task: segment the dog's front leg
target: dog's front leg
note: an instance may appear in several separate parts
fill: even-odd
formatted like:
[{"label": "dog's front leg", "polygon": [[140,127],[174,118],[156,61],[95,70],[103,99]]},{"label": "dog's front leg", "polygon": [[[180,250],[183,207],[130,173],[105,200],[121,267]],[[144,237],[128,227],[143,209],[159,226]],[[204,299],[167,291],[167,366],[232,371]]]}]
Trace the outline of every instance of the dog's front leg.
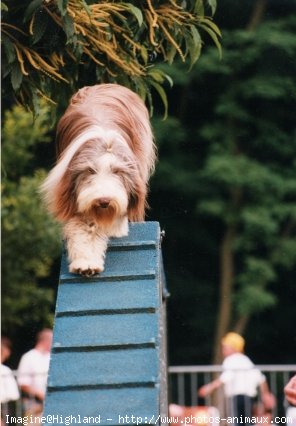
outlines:
[{"label": "dog's front leg", "polygon": [[123,237],[128,235],[129,230],[128,217],[126,216],[122,217],[121,217],[114,221],[112,227],[111,226],[108,230],[108,236],[110,237],[114,237],[118,238]]},{"label": "dog's front leg", "polygon": [[70,263],[69,268],[70,272],[74,273],[78,273],[85,276],[91,276],[104,270],[105,253],[106,253],[108,238],[94,223],[87,223],[77,218],[72,218],[64,227],[64,237],[66,241],[67,250]]}]

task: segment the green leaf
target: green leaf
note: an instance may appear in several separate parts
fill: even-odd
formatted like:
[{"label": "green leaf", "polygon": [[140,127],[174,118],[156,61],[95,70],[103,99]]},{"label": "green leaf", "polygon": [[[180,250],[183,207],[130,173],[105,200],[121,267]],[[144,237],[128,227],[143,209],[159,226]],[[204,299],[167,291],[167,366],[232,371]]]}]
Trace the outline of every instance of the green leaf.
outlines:
[{"label": "green leaf", "polygon": [[141,48],[141,56],[143,60],[145,65],[147,65],[148,59],[148,52],[145,46],[142,45]]},{"label": "green leaf", "polygon": [[159,95],[163,103],[165,109],[163,119],[164,121],[167,117],[168,113],[168,102],[165,90],[163,88],[161,85],[153,81],[150,81],[150,84],[155,88]]},{"label": "green leaf", "polygon": [[187,43],[187,47],[189,51],[190,59],[190,66],[189,70],[191,70],[193,65],[194,65],[199,58],[201,53],[202,43],[200,35],[198,31],[194,25],[190,25],[190,31],[192,38],[186,38]]},{"label": "green leaf", "polygon": [[59,10],[61,14],[61,16],[65,16],[67,13],[67,8],[68,0],[56,0],[57,5]]},{"label": "green leaf", "polygon": [[14,62],[16,58],[16,54],[15,49],[13,44],[10,40],[6,35],[2,35],[2,40],[5,52],[7,59],[7,63],[10,64]]},{"label": "green leaf", "polygon": [[24,13],[24,15],[23,22],[27,22],[32,16],[35,12],[36,10],[40,8],[43,2],[43,0],[32,0],[29,5],[26,9]]},{"label": "green leaf", "polygon": [[36,89],[32,87],[31,90],[31,96],[32,100],[33,110],[34,117],[37,117],[40,113],[40,98],[37,93]]},{"label": "green leaf", "polygon": [[7,5],[3,2],[1,2],[1,10],[7,12],[8,10],[8,9]]},{"label": "green leaf", "polygon": [[147,75],[152,77],[155,81],[159,83],[163,83],[166,79],[167,80],[172,88],[173,84],[173,81],[171,77],[161,69],[159,68],[154,67],[154,68],[148,71]]},{"label": "green leaf", "polygon": [[220,59],[222,58],[222,50],[221,45],[216,33],[210,28],[206,25],[199,23],[199,27],[203,28],[210,36],[215,44],[218,50]]},{"label": "green leaf", "polygon": [[11,75],[11,83],[14,90],[17,92],[20,87],[22,83],[23,77],[23,75],[21,71],[18,63],[15,63],[14,67],[12,68]]},{"label": "green leaf", "polygon": [[4,79],[10,74],[13,67],[13,64],[4,63],[6,62],[4,61],[3,60],[2,67],[2,78]]},{"label": "green leaf", "polygon": [[150,116],[153,116],[153,102],[151,92],[149,87],[147,87],[146,96],[148,102],[149,108]]},{"label": "green leaf", "polygon": [[138,22],[140,28],[142,26],[143,22],[143,15],[141,10],[132,4],[130,3],[123,3],[123,5],[125,5],[127,9],[128,10],[135,16]]},{"label": "green leaf", "polygon": [[172,86],[173,88],[174,83],[172,78],[167,74],[164,74],[166,80],[169,82],[171,88]]},{"label": "green leaf", "polygon": [[217,1],[215,0],[207,0],[207,2],[211,8],[212,16],[215,13],[217,5]]},{"label": "green leaf", "polygon": [[219,36],[222,37],[222,36],[221,32],[219,28],[211,19],[207,18],[203,18],[202,21],[202,23],[206,24],[209,27]]},{"label": "green leaf", "polygon": [[173,62],[177,52],[176,48],[172,45],[171,45],[169,50],[166,55],[167,60],[170,65],[172,65]]},{"label": "green leaf", "polygon": [[154,68],[153,69],[148,71],[147,75],[151,76],[153,79],[154,80],[159,83],[163,83],[163,82],[165,78],[162,71]]},{"label": "green leaf", "polygon": [[43,13],[38,13],[38,11],[35,15],[35,17],[32,28],[33,34],[32,39],[33,37],[33,44],[37,43],[43,36],[44,35],[47,28],[49,22],[49,18],[47,14]]},{"label": "green leaf", "polygon": [[136,84],[137,91],[142,100],[145,102],[147,95],[147,87],[144,82],[140,79],[139,79]]},{"label": "green leaf", "polygon": [[74,23],[73,18],[68,15],[65,15],[63,19],[64,26],[63,27],[67,37],[67,41],[69,42],[73,41],[73,37],[75,33],[74,28]]},{"label": "green leaf", "polygon": [[203,17],[204,15],[204,0],[196,0],[194,8],[194,13],[195,13],[200,16]]}]

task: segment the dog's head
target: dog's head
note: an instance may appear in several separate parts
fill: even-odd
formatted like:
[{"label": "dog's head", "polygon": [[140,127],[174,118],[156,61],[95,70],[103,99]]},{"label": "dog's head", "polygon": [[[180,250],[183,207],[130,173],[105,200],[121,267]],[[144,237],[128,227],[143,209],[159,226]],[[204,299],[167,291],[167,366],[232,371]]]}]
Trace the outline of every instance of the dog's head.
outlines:
[{"label": "dog's head", "polygon": [[115,84],[103,84],[80,89],[72,98],[66,111],[58,123],[57,136],[59,158],[57,163],[48,176],[41,188],[49,210],[61,221],[67,221],[75,215],[86,215],[93,216],[102,221],[112,221],[114,217],[128,215],[129,220],[134,221],[144,220],[144,215],[146,204],[147,181],[154,168],[156,149],[154,143],[147,110],[142,100],[134,93],[125,87]]},{"label": "dog's head", "polygon": [[126,87],[116,84],[101,84],[97,85],[82,87],[71,99],[68,107],[58,123],[57,130],[57,152],[59,156],[75,138],[82,132],[88,130],[91,126],[96,125],[104,129],[116,131],[123,138],[137,158],[137,162],[141,164],[140,171],[143,179],[147,182],[152,172],[153,174],[156,157],[156,146],[155,146],[147,108],[141,98],[135,93]]},{"label": "dog's head", "polygon": [[[129,147],[118,133],[110,131],[101,131],[100,135],[95,130],[86,132],[80,139],[85,140],[82,144],[76,139],[76,147],[72,145],[65,152],[55,168],[51,171],[42,188],[49,209],[59,221],[65,222],[78,215],[106,225],[111,224],[115,218],[128,216],[131,221],[143,220],[145,203],[146,187],[142,180],[137,159]],[[71,157],[70,149],[75,150]]]}]

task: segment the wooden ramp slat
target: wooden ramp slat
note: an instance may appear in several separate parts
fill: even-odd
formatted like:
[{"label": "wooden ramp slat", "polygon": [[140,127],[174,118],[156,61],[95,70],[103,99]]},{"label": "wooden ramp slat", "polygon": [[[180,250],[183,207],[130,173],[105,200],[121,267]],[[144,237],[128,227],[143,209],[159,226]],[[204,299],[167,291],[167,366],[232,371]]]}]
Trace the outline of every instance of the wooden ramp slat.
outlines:
[{"label": "wooden ramp slat", "polygon": [[[84,311],[105,310],[134,309],[157,309],[159,302],[156,286],[147,279],[139,280],[124,280],[112,282],[113,281],[103,281],[97,282],[95,286],[91,283],[86,282],[66,283],[60,285],[66,286],[65,291],[61,292],[59,300],[59,313],[63,312]],[[81,297],[82,287],[84,297]]]},{"label": "wooden ramp slat", "polygon": [[[51,407],[51,411],[47,408],[45,414],[64,416],[61,418],[65,421],[65,416],[86,417],[97,416],[101,415],[100,424],[104,426],[124,424],[124,421],[119,422],[119,417],[130,416],[143,417],[149,419],[159,410],[159,389],[155,387],[136,387],[132,388],[126,387],[127,388],[95,389],[89,389],[66,391],[52,391],[47,396],[47,407]],[[67,399],[65,402],[65,395],[66,394]]]},{"label": "wooden ramp slat", "polygon": [[[158,373],[156,352],[154,348],[134,349],[124,350],[120,349],[115,351],[110,350],[98,351],[87,351],[82,354],[81,352],[70,352],[54,353],[52,357],[52,368],[50,380],[48,385],[51,388],[59,387],[63,382],[63,386],[113,385],[118,385],[132,383],[153,383],[157,378]],[[72,378],[72,365],[76,365],[76,374]],[[83,369],[87,364],[87,370]]]},{"label": "wooden ramp slat", "polygon": [[66,252],[62,258],[61,269],[55,316],[53,349],[52,349],[44,416],[51,415],[60,416],[60,425],[64,424],[64,416],[100,416],[100,425],[117,425],[125,422],[119,420],[119,416],[135,416],[143,418],[143,424],[148,423],[153,416],[164,415],[166,391],[163,387],[166,370],[164,351],[164,330],[163,277],[160,244],[160,231],[158,223],[154,222],[130,224],[129,236],[119,239],[112,239],[109,244],[106,259],[106,267],[104,273],[91,278],[85,278],[78,275],[69,273]]},{"label": "wooden ramp slat", "polygon": [[98,313],[97,315],[76,316],[66,317],[56,317],[54,348],[67,347],[73,347],[106,346],[119,345],[123,346],[132,344],[142,345],[146,343],[151,343],[156,344],[158,329],[158,319],[154,314],[146,313],[124,314],[114,314],[106,315]]}]

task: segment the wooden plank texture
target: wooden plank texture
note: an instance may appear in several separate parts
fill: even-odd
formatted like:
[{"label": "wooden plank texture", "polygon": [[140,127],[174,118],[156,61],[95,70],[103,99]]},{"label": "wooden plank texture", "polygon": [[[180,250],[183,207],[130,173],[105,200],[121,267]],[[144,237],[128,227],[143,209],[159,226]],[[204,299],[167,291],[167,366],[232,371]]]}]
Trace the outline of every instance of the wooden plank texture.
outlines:
[{"label": "wooden plank texture", "polygon": [[[101,425],[118,425],[119,416],[133,416],[145,418],[150,418],[157,413],[159,404],[159,388],[134,388],[97,389],[89,389],[69,391],[63,391],[49,392],[47,396],[47,403],[48,407],[52,407],[51,411],[47,409],[45,413],[46,414],[63,416],[63,421],[66,416],[97,416],[101,415]],[[60,425],[65,423],[59,422]]]},{"label": "wooden plank texture", "polygon": [[55,323],[55,331],[54,348],[69,347],[81,348],[90,347],[116,345],[141,345],[149,343],[156,343],[158,331],[158,315],[150,313],[134,313],[132,314],[89,315],[81,316],[57,317]]},{"label": "wooden plank texture", "polygon": [[159,304],[158,290],[155,282],[151,282],[152,280],[143,279],[141,280],[101,281],[95,283],[91,282],[61,283],[59,289],[59,293],[57,302],[58,306],[58,312],[60,313],[102,310],[139,309],[155,309]]},{"label": "wooden plank texture", "polygon": [[[57,388],[59,387],[76,386],[130,384],[153,383],[157,380],[158,372],[158,368],[157,351],[153,348],[145,348],[141,349],[111,350],[100,351],[60,352],[52,354],[52,367],[51,374],[48,386]],[[73,377],[72,370],[72,365],[76,365],[76,373]]]},{"label": "wooden plank texture", "polygon": [[[128,250],[111,251],[107,253],[105,265],[105,270],[99,275],[93,278],[91,281],[103,279],[104,277],[123,276],[135,277],[145,275],[152,275],[155,271],[155,266],[158,259],[155,249],[151,250],[141,250],[140,248],[137,250],[132,249]],[[78,279],[81,281],[80,277],[77,277],[77,274],[71,274],[67,271],[61,274],[61,280],[68,279]],[[65,257],[65,262],[62,269],[65,269],[67,260]]]}]

